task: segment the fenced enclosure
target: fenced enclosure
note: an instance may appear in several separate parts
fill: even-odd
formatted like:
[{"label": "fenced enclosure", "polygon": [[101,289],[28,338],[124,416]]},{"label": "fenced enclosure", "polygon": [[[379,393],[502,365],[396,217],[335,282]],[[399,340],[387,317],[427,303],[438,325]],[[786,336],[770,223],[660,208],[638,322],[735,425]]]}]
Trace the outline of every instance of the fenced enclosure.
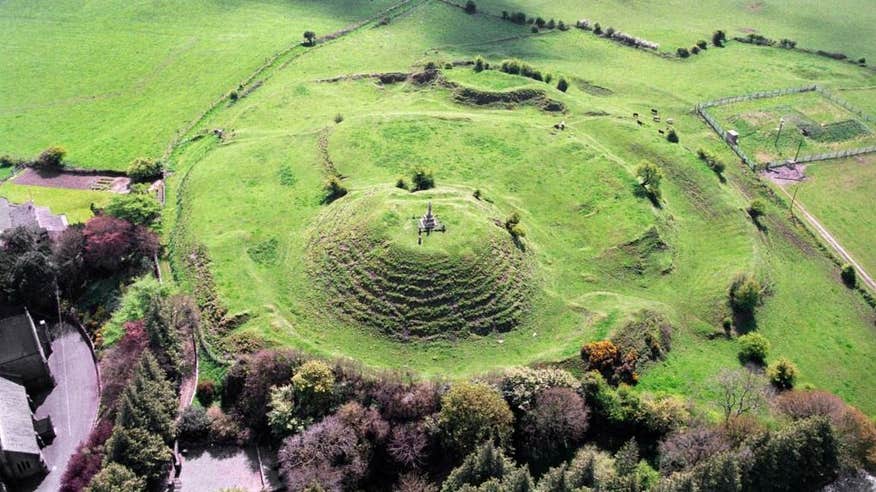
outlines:
[{"label": "fenced enclosure", "polygon": [[753,100],[773,98],[777,97],[810,92],[815,92],[826,99],[863,120],[870,123],[876,122],[873,117],[867,114],[828,90],[818,85],[811,85],[801,87],[762,91],[712,100],[697,104],[695,108],[697,112],[707,123],[750,169],[756,171],[759,167],[769,169],[794,163],[812,162],[849,157],[869,153],[876,152],[876,146],[870,146],[799,156],[793,159],[786,159],[772,160],[760,163],[748,156],[738,143],[729,138],[728,133],[719,122],[707,109],[711,108],[735,104]]}]

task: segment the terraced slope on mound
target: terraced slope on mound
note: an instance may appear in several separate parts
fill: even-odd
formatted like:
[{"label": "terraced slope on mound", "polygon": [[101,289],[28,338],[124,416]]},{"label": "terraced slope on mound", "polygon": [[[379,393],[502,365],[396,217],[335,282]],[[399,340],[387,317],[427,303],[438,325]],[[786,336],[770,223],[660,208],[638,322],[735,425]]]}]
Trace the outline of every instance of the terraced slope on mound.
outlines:
[{"label": "terraced slope on mound", "polygon": [[[444,188],[415,193],[388,187],[353,192],[328,206],[318,219],[312,231],[309,246],[310,274],[323,295],[323,300],[337,314],[395,337],[429,338],[511,330],[521,322],[529,310],[532,285],[532,260],[524,245],[515,243],[502,225],[502,215],[493,205],[473,198],[469,189]],[[448,231],[423,237],[423,244],[418,244],[416,219],[424,213],[430,200],[438,217]]]}]

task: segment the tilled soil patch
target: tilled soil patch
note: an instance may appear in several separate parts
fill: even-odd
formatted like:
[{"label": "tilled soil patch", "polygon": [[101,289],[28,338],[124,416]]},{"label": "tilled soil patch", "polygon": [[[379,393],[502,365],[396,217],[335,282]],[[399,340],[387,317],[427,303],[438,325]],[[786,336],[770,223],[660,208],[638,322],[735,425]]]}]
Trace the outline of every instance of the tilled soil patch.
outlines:
[{"label": "tilled soil patch", "polygon": [[86,190],[103,191],[109,191],[117,193],[127,193],[130,183],[130,178],[122,176],[116,176],[76,171],[45,172],[32,169],[27,169],[13,180],[14,184],[24,185]]}]

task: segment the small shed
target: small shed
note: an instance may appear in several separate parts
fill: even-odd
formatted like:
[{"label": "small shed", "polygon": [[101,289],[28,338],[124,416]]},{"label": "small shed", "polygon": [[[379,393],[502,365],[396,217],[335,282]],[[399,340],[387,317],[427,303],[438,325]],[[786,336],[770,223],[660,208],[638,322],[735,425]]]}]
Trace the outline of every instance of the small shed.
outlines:
[{"label": "small shed", "polygon": [[729,144],[733,145],[737,145],[739,136],[738,132],[734,130],[730,130],[726,132],[726,140]]}]

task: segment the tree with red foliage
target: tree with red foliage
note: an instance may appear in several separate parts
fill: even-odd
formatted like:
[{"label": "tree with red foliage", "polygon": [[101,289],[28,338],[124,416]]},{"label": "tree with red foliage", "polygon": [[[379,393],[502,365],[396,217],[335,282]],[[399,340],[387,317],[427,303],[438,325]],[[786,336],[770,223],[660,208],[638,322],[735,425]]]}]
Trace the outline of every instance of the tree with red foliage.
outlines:
[{"label": "tree with red foliage", "polygon": [[521,428],[524,452],[535,459],[546,463],[560,460],[575,449],[582,440],[587,429],[589,412],[582,397],[572,390],[567,388],[557,387],[544,390],[537,394],[532,410],[524,415]]},{"label": "tree with red foliage", "polygon": [[116,403],[120,394],[128,383],[136,366],[134,362],[138,360],[149,343],[148,337],[145,331],[143,320],[125,323],[125,334],[117,344],[105,352],[100,362],[102,392],[101,390],[102,406],[110,414],[115,411]]},{"label": "tree with red foliage", "polygon": [[87,222],[83,231],[85,242],[84,256],[87,264],[94,269],[108,273],[119,271],[124,267],[134,266],[152,257],[158,250],[158,240],[153,232],[141,226],[136,226],[124,220],[108,216],[97,216]]},{"label": "tree with red foliage", "polygon": [[113,428],[113,422],[109,419],[100,420],[92,430],[87,440],[79,445],[70,459],[62,477],[60,492],[80,492],[88,486],[92,479],[101,469],[104,456],[104,444],[112,434]]}]

